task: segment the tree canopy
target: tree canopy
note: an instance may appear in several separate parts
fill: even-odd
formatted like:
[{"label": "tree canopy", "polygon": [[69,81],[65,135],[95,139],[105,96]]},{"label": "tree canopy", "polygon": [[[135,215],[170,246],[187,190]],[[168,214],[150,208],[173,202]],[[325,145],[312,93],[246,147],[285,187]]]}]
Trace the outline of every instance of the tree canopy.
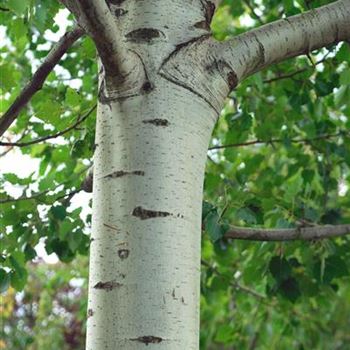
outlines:
[{"label": "tree canopy", "polygon": [[[348,192],[350,177],[350,45],[344,42],[270,67],[245,80],[229,95],[213,134],[209,150],[204,184],[201,291],[201,348],[209,349],[253,349],[349,349],[350,242],[347,235],[321,240],[265,242],[233,239],[228,233],[235,227],[300,230],[321,225],[350,224],[350,198]],[[30,157],[37,166],[27,177],[18,166],[18,173],[0,173],[0,224],[1,251],[0,288],[4,295],[1,302],[4,320],[0,349],[46,349],[45,337],[37,333],[43,319],[48,333],[50,327],[57,330],[57,348],[73,349],[63,332],[74,319],[79,330],[77,348],[82,345],[86,294],[81,287],[86,285],[87,266],[85,257],[88,253],[91,218],[90,203],[73,201],[84,190],[94,151],[95,111],[97,95],[97,73],[96,52],[93,41],[82,35],[67,51],[32,98],[0,141],[0,166],[16,154],[20,157]],[[3,38],[0,50],[0,114],[5,113],[63,34],[74,28],[73,17],[58,2],[46,0],[3,0],[0,7],[0,33]],[[331,1],[287,0],[223,0],[214,16],[211,26],[217,40],[224,40],[255,27],[326,4]],[[46,252],[56,254],[62,263],[54,267],[47,267],[38,257],[35,248],[39,242],[44,242]],[[65,287],[73,277],[85,281],[78,287]],[[63,298],[69,298],[58,309],[53,307]],[[20,321],[20,337],[12,331]],[[79,300],[71,289],[78,289]],[[29,304],[31,318],[21,317],[28,314]],[[62,316],[53,320],[56,312]]]}]

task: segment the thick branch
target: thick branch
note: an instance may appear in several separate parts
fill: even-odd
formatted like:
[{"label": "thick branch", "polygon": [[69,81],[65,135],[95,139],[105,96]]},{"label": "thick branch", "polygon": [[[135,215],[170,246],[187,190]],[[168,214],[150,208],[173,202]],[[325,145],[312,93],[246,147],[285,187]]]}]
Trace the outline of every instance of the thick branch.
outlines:
[{"label": "thick branch", "polygon": [[127,50],[123,40],[110,10],[106,1],[85,0],[62,0],[62,2],[75,16],[78,22],[93,39],[105,70],[107,78],[114,84],[119,85],[125,78],[136,66],[131,62],[136,60],[134,56],[131,60],[131,52]]},{"label": "thick branch", "polygon": [[314,50],[331,45],[350,39],[350,0],[340,0],[330,4],[307,12],[302,14],[277,21],[238,36],[231,40],[221,44],[219,58],[223,58],[233,69],[239,80],[244,78],[270,65],[292,57],[308,53]]},{"label": "thick branch", "polygon": [[51,50],[43,62],[33,76],[13,103],[0,119],[0,136],[2,136],[15,120],[20,112],[29,101],[34,94],[42,88],[44,82],[49,74],[57,64],[65,53],[84,33],[83,29],[77,27],[71,31],[67,32],[57,43]]},{"label": "thick branch", "polygon": [[235,88],[240,81],[252,74],[272,64],[331,45],[350,39],[350,0],[339,0],[330,4],[302,14],[277,21],[260,27],[223,42],[219,42],[211,37],[202,37],[195,41],[185,44],[173,52],[164,63],[160,73],[167,79],[192,91],[213,107],[217,111],[221,109],[228,93]]},{"label": "thick branch", "polygon": [[302,240],[311,240],[328,238],[346,235],[350,233],[350,224],[346,224],[342,225],[330,225],[320,226],[304,227],[285,229],[268,229],[252,228],[232,227],[229,231],[225,233],[225,237],[235,239],[259,241],[279,241]]}]

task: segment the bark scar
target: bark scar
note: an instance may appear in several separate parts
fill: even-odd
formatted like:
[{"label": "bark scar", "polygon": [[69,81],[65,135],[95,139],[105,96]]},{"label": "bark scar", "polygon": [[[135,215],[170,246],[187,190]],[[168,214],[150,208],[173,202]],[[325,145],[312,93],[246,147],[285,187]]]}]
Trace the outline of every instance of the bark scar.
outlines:
[{"label": "bark scar", "polygon": [[156,344],[161,343],[164,339],[160,338],[162,337],[150,336],[141,336],[137,338],[132,338],[129,340],[138,342],[143,343],[148,346],[148,344]]},{"label": "bark scar", "polygon": [[108,292],[112,291],[114,289],[118,288],[122,286],[122,284],[115,281],[108,281],[106,282],[99,282],[95,284],[93,288],[96,289],[104,290]]},{"label": "bark scar", "polygon": [[118,231],[118,228],[107,224],[105,223],[103,223],[103,227],[104,226],[108,228],[113,230]]},{"label": "bark scar", "polygon": [[153,28],[139,28],[141,29],[134,30],[126,34],[126,40],[135,43],[150,43],[154,41],[156,39],[161,37],[165,38],[165,34],[161,31]]},{"label": "bark scar", "polygon": [[172,216],[173,214],[168,212],[162,211],[157,211],[144,209],[140,205],[133,210],[132,215],[139,218],[139,219],[144,220],[153,218],[162,217]]}]

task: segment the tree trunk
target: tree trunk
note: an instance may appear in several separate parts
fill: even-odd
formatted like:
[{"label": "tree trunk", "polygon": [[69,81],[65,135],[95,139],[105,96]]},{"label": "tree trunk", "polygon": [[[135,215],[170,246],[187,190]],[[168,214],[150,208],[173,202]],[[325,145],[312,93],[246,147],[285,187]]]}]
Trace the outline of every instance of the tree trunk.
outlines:
[{"label": "tree trunk", "polygon": [[199,309],[199,288],[202,187],[207,148],[214,122],[213,113],[206,103],[186,90],[162,79],[154,81],[155,88],[150,93],[120,102],[99,105],[94,168],[93,231],[90,258],[90,278],[87,349],[143,349],[146,343],[159,343],[158,349],[198,349]]},{"label": "tree trunk", "polygon": [[[265,33],[282,31],[298,22],[307,23],[309,15],[294,18],[291,22],[285,21],[236,39],[247,49],[236,51],[231,49],[231,42],[216,45],[209,33],[209,26],[215,7],[213,2],[205,0],[140,0],[97,2],[93,0],[64,0],[85,30],[95,41],[101,61],[94,170],[93,209],[93,228],[90,258],[90,269],[87,341],[87,350],[144,349],[145,345],[153,345],[158,349],[195,350],[199,349],[199,302],[200,250],[202,187],[207,148],[213,127],[227,93],[245,76],[284,57],[271,56]],[[345,28],[341,37],[339,27],[347,28],[348,21],[337,10],[331,19],[336,25],[331,26],[324,42],[303,41],[304,28],[295,31],[295,39],[303,43],[295,52],[289,51],[296,45],[292,40],[282,53],[286,57],[295,56],[309,49],[329,44],[350,36]],[[326,7],[314,16],[323,20],[323,14],[332,13],[331,8]],[[350,0],[341,0],[338,4],[348,4]]]},{"label": "tree trunk", "polygon": [[[200,1],[191,7],[187,1],[163,1],[164,8],[156,1],[144,1],[133,5],[129,2],[125,7],[110,5],[115,13],[127,13],[125,23],[121,22],[135,71],[142,72],[130,79],[128,73],[119,86],[113,82],[106,87],[101,69],[100,100],[98,111],[94,167],[93,228],[90,258],[90,270],[87,339],[87,349],[144,349],[146,345],[156,344],[157,349],[199,349],[199,334],[200,256],[202,187],[207,148],[216,118],[216,113],[203,99],[186,89],[163,78],[158,72],[164,60],[179,42],[191,40],[204,30],[190,25],[204,19],[205,12]],[[174,14],[173,23],[166,15],[170,12]],[[188,29],[183,31],[185,19]],[[148,27],[151,19],[153,27]]]}]

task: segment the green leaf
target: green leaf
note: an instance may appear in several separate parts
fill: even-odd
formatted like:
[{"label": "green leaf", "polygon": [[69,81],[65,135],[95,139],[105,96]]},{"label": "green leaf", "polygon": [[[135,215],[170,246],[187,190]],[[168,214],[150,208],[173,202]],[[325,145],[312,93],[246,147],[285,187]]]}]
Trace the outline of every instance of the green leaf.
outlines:
[{"label": "green leaf", "polygon": [[297,281],[295,278],[289,278],[281,282],[279,288],[279,292],[285,297],[294,303],[301,296],[301,292]]},{"label": "green leaf", "polygon": [[21,15],[25,12],[29,5],[29,0],[8,0],[7,5],[9,8],[16,12],[16,14]]},{"label": "green leaf", "polygon": [[291,271],[291,267],[289,263],[285,258],[280,258],[282,257],[274,256],[270,261],[269,266],[269,270],[277,282],[281,282],[288,279],[290,277]]},{"label": "green leaf", "polygon": [[62,206],[53,206],[50,210],[51,214],[52,212],[53,217],[59,220],[64,220],[67,214],[66,212],[66,208]]},{"label": "green leaf", "polygon": [[248,224],[256,224],[257,222],[255,214],[250,208],[246,207],[242,207],[236,211],[235,215],[239,220],[243,220],[244,221]]},{"label": "green leaf", "polygon": [[225,232],[223,227],[219,223],[219,216],[217,212],[218,211],[212,211],[207,214],[207,215],[204,222],[206,231],[207,231],[212,242],[215,242],[222,238]]},{"label": "green leaf", "polygon": [[36,256],[36,252],[34,248],[29,244],[26,244],[24,251],[25,256],[25,260],[28,261],[34,259]]},{"label": "green leaf", "polygon": [[8,273],[3,269],[0,268],[0,293],[4,293],[9,288],[10,282],[10,277]]}]

